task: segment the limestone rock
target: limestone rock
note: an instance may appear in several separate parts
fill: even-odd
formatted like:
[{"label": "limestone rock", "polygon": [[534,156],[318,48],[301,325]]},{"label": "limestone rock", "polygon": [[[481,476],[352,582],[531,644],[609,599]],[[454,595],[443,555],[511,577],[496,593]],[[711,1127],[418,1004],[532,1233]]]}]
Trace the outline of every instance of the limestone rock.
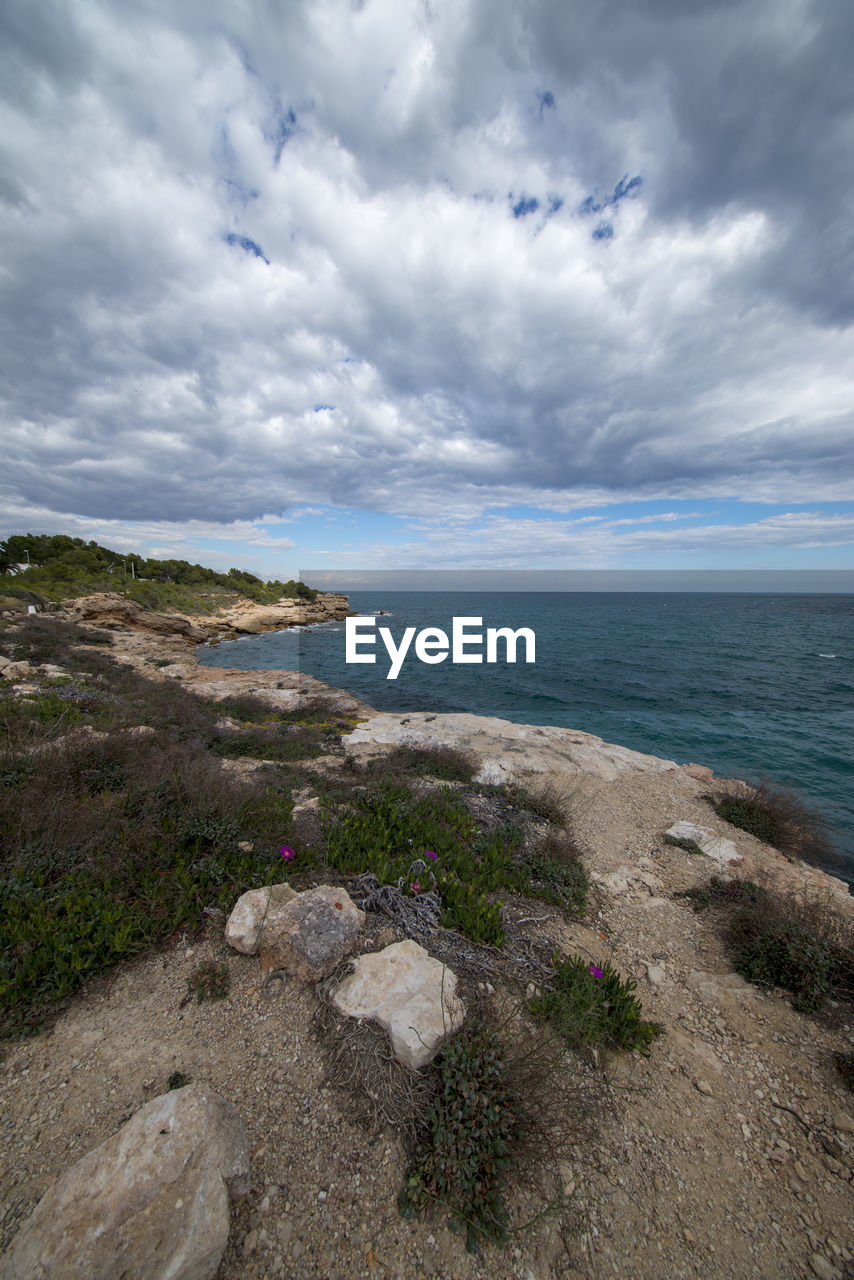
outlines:
[{"label": "limestone rock", "polygon": [[690,763],[681,766],[683,771],[689,776],[699,781],[706,782],[710,782],[714,780],[714,773],[712,769],[706,766],[694,763]]},{"label": "limestone rock", "polygon": [[229,1196],[245,1196],[249,1189],[249,1163],[245,1129],[235,1109],[223,1098],[201,1085],[191,1085],[158,1097],[141,1108],[119,1131],[69,1169],[44,1196],[0,1263],[0,1280],[114,1280],[121,1275],[146,1280],[214,1280],[229,1232]]},{"label": "limestone rock", "polygon": [[302,893],[291,900],[268,911],[261,930],[260,949],[261,966],[264,973],[280,969],[302,981],[316,982],[327,976],[349,951],[365,920],[365,914],[354,904],[345,890],[323,885]]},{"label": "limestone rock", "polygon": [[457,976],[412,939],[389,945],[380,952],[362,955],[356,960],[354,972],[344,979],[333,995],[334,1005],[347,1016],[377,1020],[389,1034],[396,1055],[409,1067],[417,1069],[430,1060],[443,1040],[457,1031],[463,1023],[465,1009],[456,994]]},{"label": "limestone rock", "polygon": [[25,660],[15,661],[7,661],[6,664],[2,669],[2,679],[20,679],[31,674],[33,670],[29,662]]},{"label": "limestone rock", "polygon": [[169,615],[145,610],[139,605],[116,593],[98,593],[72,602],[70,615],[74,621],[91,623],[110,628],[126,628],[156,635],[178,635],[193,643],[204,642],[207,633],[184,615]]},{"label": "limestone rock", "polygon": [[720,864],[742,860],[734,843],[717,835],[708,829],[688,821],[679,821],[665,833],[676,840],[689,840],[697,844],[704,854]]},{"label": "limestone rock", "polygon": [[[286,597],[271,605],[259,605],[242,603],[212,621],[213,632],[220,636],[230,634],[255,634],[284,629],[291,626],[308,625],[346,618],[351,612],[347,596],[334,593],[319,593],[314,600]],[[205,626],[204,620],[198,621]]]},{"label": "limestone rock", "polygon": [[282,883],[246,892],[237,901],[226,924],[225,940],[234,950],[249,955],[258,955],[262,925],[271,909],[285,904],[298,896],[288,883]]},{"label": "limestone rock", "polygon": [[544,773],[569,767],[611,782],[624,773],[660,773],[681,772],[678,764],[613,744],[581,731],[552,726],[522,725],[501,719],[464,713],[442,713],[411,712],[404,718],[394,713],[374,712],[367,721],[344,738],[346,752],[356,755],[379,745],[448,745],[473,752],[482,762],[477,778],[481,782],[503,782],[522,772]]}]

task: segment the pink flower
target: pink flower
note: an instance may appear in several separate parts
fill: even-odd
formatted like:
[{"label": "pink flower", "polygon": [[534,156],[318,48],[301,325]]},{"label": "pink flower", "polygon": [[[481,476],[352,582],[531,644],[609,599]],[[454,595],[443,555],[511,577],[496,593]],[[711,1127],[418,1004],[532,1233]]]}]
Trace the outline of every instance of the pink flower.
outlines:
[{"label": "pink flower", "polygon": [[285,845],[280,848],[281,857],[287,861],[293,860],[295,857],[295,851],[289,845]]},{"label": "pink flower", "polygon": [[433,851],[429,850],[425,852],[425,857],[433,861],[437,860],[437,854]]},{"label": "pink flower", "polygon": [[599,979],[603,978],[603,970],[597,966],[592,963],[589,967],[589,971],[594,978]]},{"label": "pink flower", "polygon": [[411,884],[411,889],[414,894],[417,894],[421,892],[420,882],[416,881]]}]

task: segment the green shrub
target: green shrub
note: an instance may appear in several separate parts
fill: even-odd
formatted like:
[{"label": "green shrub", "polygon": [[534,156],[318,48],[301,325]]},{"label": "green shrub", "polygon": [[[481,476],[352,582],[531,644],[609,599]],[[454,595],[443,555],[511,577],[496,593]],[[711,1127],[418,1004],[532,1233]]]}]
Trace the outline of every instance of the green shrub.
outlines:
[{"label": "green shrub", "polygon": [[764,988],[783,987],[793,994],[793,1007],[798,1011],[811,1012],[819,1008],[828,994],[833,961],[826,942],[809,929],[799,925],[775,921],[753,933],[733,948],[732,959],[735,970],[749,981]]},{"label": "green shrub", "polygon": [[403,745],[384,756],[378,757],[368,762],[366,772],[369,776],[390,778],[412,776],[429,776],[445,782],[455,781],[469,783],[477,770],[477,763],[470,754],[447,746],[413,746]]},{"label": "green shrub", "polygon": [[718,929],[728,949],[734,968],[746,979],[766,989],[779,986],[793,994],[793,1008],[804,1013],[819,1010],[828,994],[849,1002],[854,996],[854,941],[851,924],[821,903],[789,900],[748,880],[723,881],[714,876],[707,887],[688,890],[682,896],[690,899],[696,910],[714,909]]},{"label": "green shrub", "polygon": [[556,975],[550,988],[528,1001],[529,1010],[537,1016],[549,1020],[560,1034],[574,1047],[597,1046],[622,1050],[636,1049],[646,1057],[649,1053],[653,1039],[664,1030],[662,1025],[641,1019],[642,1006],[634,994],[636,981],[624,980],[607,962],[601,967],[589,963],[579,957],[571,957],[565,960],[555,957]]},{"label": "green shrub", "polygon": [[752,784],[736,782],[727,785],[716,794],[708,797],[719,817],[770,845],[785,855],[821,864],[833,860],[834,855],[826,821],[790,790],[774,787],[764,779]]},{"label": "green shrub", "polygon": [[516,783],[507,784],[505,790],[506,798],[519,809],[530,813],[560,827],[565,823],[567,811],[571,803],[572,797],[571,793],[552,782],[546,781],[529,788]]},{"label": "green shrub", "polygon": [[205,998],[223,998],[229,993],[231,982],[229,968],[225,963],[219,964],[212,960],[206,960],[197,965],[187,979],[188,994],[195,994],[197,1002],[201,1003]]},{"label": "green shrub", "polygon": [[439,888],[444,907],[442,923],[445,927],[457,929],[474,940],[496,946],[501,946],[504,936],[499,903],[490,903],[484,893],[480,893],[469,883],[463,882],[453,872],[439,877]]},{"label": "green shrub", "polygon": [[399,1209],[404,1217],[440,1203],[448,1207],[455,1221],[466,1228],[468,1249],[473,1252],[482,1239],[500,1241],[506,1239],[507,1215],[501,1190],[517,1125],[505,1075],[505,1066],[497,1037],[482,1030],[466,1029],[446,1044],[439,1058],[440,1081],[438,1093],[428,1110],[423,1137],[417,1147],[399,1196]]},{"label": "green shrub", "polygon": [[577,848],[572,841],[566,838],[551,838],[524,855],[524,866],[530,877],[530,883],[524,891],[559,906],[579,916],[585,915],[589,882]]},{"label": "green shrub", "polygon": [[679,848],[692,855],[702,855],[703,851],[700,845],[695,841],[691,839],[682,837],[676,837],[669,834],[665,833],[663,837],[664,843]]},{"label": "green shrub", "polygon": [[706,886],[695,886],[675,896],[689,899],[695,911],[701,911],[710,906],[741,907],[755,908],[760,904],[764,904],[770,895],[766,889],[750,880],[723,880],[714,875]]},{"label": "green shrub", "polygon": [[329,750],[330,745],[316,729],[309,728],[304,730],[296,729],[278,735],[271,730],[251,732],[225,732],[211,742],[211,751],[218,756],[235,758],[244,757],[285,762],[294,760],[313,758]]},{"label": "green shrub", "polygon": [[346,814],[329,831],[327,857],[331,866],[354,873],[372,872],[383,883],[394,883],[406,876],[411,860],[428,850],[436,855],[434,870],[439,880],[446,926],[460,929],[474,939],[500,945],[503,940],[498,904],[490,905],[483,898],[506,884],[511,868],[512,850],[521,838],[519,831],[482,836],[468,808],[449,787],[416,797],[407,787],[387,782],[363,795],[357,809]]}]

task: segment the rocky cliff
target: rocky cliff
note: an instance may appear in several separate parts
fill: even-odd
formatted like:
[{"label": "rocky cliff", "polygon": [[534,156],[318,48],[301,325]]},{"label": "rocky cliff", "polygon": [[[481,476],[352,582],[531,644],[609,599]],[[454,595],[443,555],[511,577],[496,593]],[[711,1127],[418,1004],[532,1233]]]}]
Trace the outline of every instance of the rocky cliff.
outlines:
[{"label": "rocky cliff", "polygon": [[290,627],[339,620],[351,615],[347,595],[320,593],[312,600],[283,597],[273,605],[260,605],[244,599],[233,606],[214,615],[189,617],[179,614],[149,611],[118,593],[98,593],[68,602],[65,609],[73,621],[89,623],[113,629],[125,629],[155,636],[172,637],[194,644],[207,642],[214,643],[243,634],[258,634]]}]

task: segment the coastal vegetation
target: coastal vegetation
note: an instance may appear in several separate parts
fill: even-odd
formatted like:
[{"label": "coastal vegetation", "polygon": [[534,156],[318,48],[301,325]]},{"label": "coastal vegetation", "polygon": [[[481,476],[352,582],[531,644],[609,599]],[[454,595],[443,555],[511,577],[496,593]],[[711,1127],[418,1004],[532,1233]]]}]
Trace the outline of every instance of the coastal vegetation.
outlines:
[{"label": "coastal vegetation", "polygon": [[850,921],[820,903],[789,900],[751,880],[712,878],[707,887],[690,889],[685,894],[697,911],[710,911],[731,956],[734,969],[749,981],[767,990],[778,987],[791,993],[793,1007],[800,1012],[815,1013],[831,998],[849,1004],[854,1002],[854,931]]},{"label": "coastal vegetation", "polygon": [[[539,899],[580,917],[586,909],[587,879],[578,847],[560,822],[560,797],[473,783],[474,761],[457,750],[402,747],[364,765],[346,767],[341,739],[356,723],[320,697],[287,712],[250,696],[208,702],[177,682],[149,678],[112,658],[108,634],[54,617],[33,615],[0,622],[3,653],[33,667],[23,689],[11,680],[0,682],[0,887],[6,906],[0,928],[0,1033],[23,1036],[44,1027],[84,982],[119,962],[176,937],[196,939],[216,932],[241,892],[287,877],[298,888],[332,877],[348,884],[367,873],[413,902],[432,893],[448,937],[498,955],[505,938],[500,904],[510,895]],[[399,1205],[408,1214],[442,1203],[465,1229],[469,1247],[505,1237],[503,1186],[509,1167],[518,1160],[522,1129],[532,1132],[531,1089],[541,1115],[550,1114],[544,1099],[555,1094],[551,1029],[532,1041],[550,1068],[534,1079],[530,1036],[523,1049],[529,1072],[521,1084],[511,1054],[495,1026],[477,1020],[447,1043],[428,1076],[428,1099],[411,1128],[411,1162]],[[624,1033],[632,996],[578,1025],[574,1043],[644,1048],[645,1038]],[[186,1000],[226,996],[231,982],[227,963],[207,958],[188,974]],[[576,1133],[580,1117],[566,1104],[556,1124]],[[320,808],[295,813],[295,798],[309,788]],[[604,985],[621,993],[620,978],[609,971]],[[60,677],[35,670],[40,663],[64,672]]]},{"label": "coastal vegetation", "polygon": [[[231,974],[220,952],[223,920],[242,891],[287,878],[297,890],[322,882],[357,887],[372,878],[409,911],[434,902],[441,926],[429,946],[462,977],[469,1017],[420,1076],[412,1106],[397,1129],[408,1153],[398,1209],[408,1217],[443,1205],[473,1250],[506,1239],[511,1226],[508,1189],[535,1169],[544,1202],[569,1215],[560,1162],[581,1145],[591,1149],[598,1115],[614,1103],[599,1063],[626,1052],[650,1056],[664,1028],[644,1016],[635,981],[604,960],[554,953],[520,930],[516,921],[551,910],[565,921],[585,916],[590,886],[572,827],[574,797],[554,788],[480,785],[474,759],[458,750],[404,746],[362,762],[344,754],[343,738],[357,723],[331,698],[319,697],[286,711],[249,695],[210,702],[159,671],[160,658],[148,658],[152,679],[113,659],[111,635],[51,615],[0,619],[0,653],[63,670],[60,676],[37,670],[0,683],[0,888],[7,906],[0,928],[0,1032],[21,1036],[44,1027],[88,979],[124,959],[179,938],[196,951],[183,1000],[202,1003],[228,994]],[[783,986],[800,1012],[814,1014],[854,996],[854,942],[849,927],[831,913],[788,900],[751,881],[713,879],[685,895],[725,939],[737,972],[763,987]],[[374,1046],[356,1069],[355,1037],[370,1033],[354,1028],[341,1033],[348,1088],[375,1100],[400,1087],[402,1068]],[[849,1087],[854,1075],[848,1050],[836,1054],[835,1067]],[[394,1125],[399,1095],[394,1108],[379,1106],[372,1126]]]},{"label": "coastal vegetation", "polygon": [[246,597],[260,604],[272,604],[284,597],[315,599],[317,592],[300,581],[267,581],[234,567],[223,573],[178,559],[156,559],[110,549],[94,542],[62,535],[11,535],[0,548],[0,596],[47,604],[100,592],[117,592],[146,608],[157,610],[176,610],[191,614],[208,614]]},{"label": "coastal vegetation", "polygon": [[770,845],[786,856],[800,858],[815,865],[824,865],[833,860],[834,855],[827,824],[815,810],[804,803],[792,789],[774,786],[765,778],[754,782],[730,781],[708,797],[719,817]]},{"label": "coastal vegetation", "polygon": [[[406,882],[411,897],[436,885],[444,925],[478,942],[502,945],[501,894],[523,894],[584,914],[588,879],[572,838],[537,820],[538,797],[502,797],[500,788],[471,789],[472,762],[460,753],[403,748],[361,770],[338,769],[332,777],[312,766],[319,755],[343,755],[340,735],[354,725],[321,699],[287,712],[248,696],[210,703],[177,683],[151,680],[112,659],[101,632],[37,614],[8,629],[3,646],[9,656],[61,668],[62,678],[43,678],[23,696],[0,696],[0,818],[4,845],[0,874],[8,909],[3,920],[0,968],[0,1025],[5,1033],[33,1030],[89,976],[184,929],[195,930],[230,907],[240,892],[278,878],[284,846],[295,851],[287,871],[292,878],[371,873],[383,884],[404,881],[413,858],[431,852],[429,878]],[[318,795],[322,813],[316,827],[294,812],[293,793],[308,784]],[[485,821],[471,808],[471,797],[500,810],[498,819]],[[251,763],[249,772],[222,771],[224,759]]]}]

